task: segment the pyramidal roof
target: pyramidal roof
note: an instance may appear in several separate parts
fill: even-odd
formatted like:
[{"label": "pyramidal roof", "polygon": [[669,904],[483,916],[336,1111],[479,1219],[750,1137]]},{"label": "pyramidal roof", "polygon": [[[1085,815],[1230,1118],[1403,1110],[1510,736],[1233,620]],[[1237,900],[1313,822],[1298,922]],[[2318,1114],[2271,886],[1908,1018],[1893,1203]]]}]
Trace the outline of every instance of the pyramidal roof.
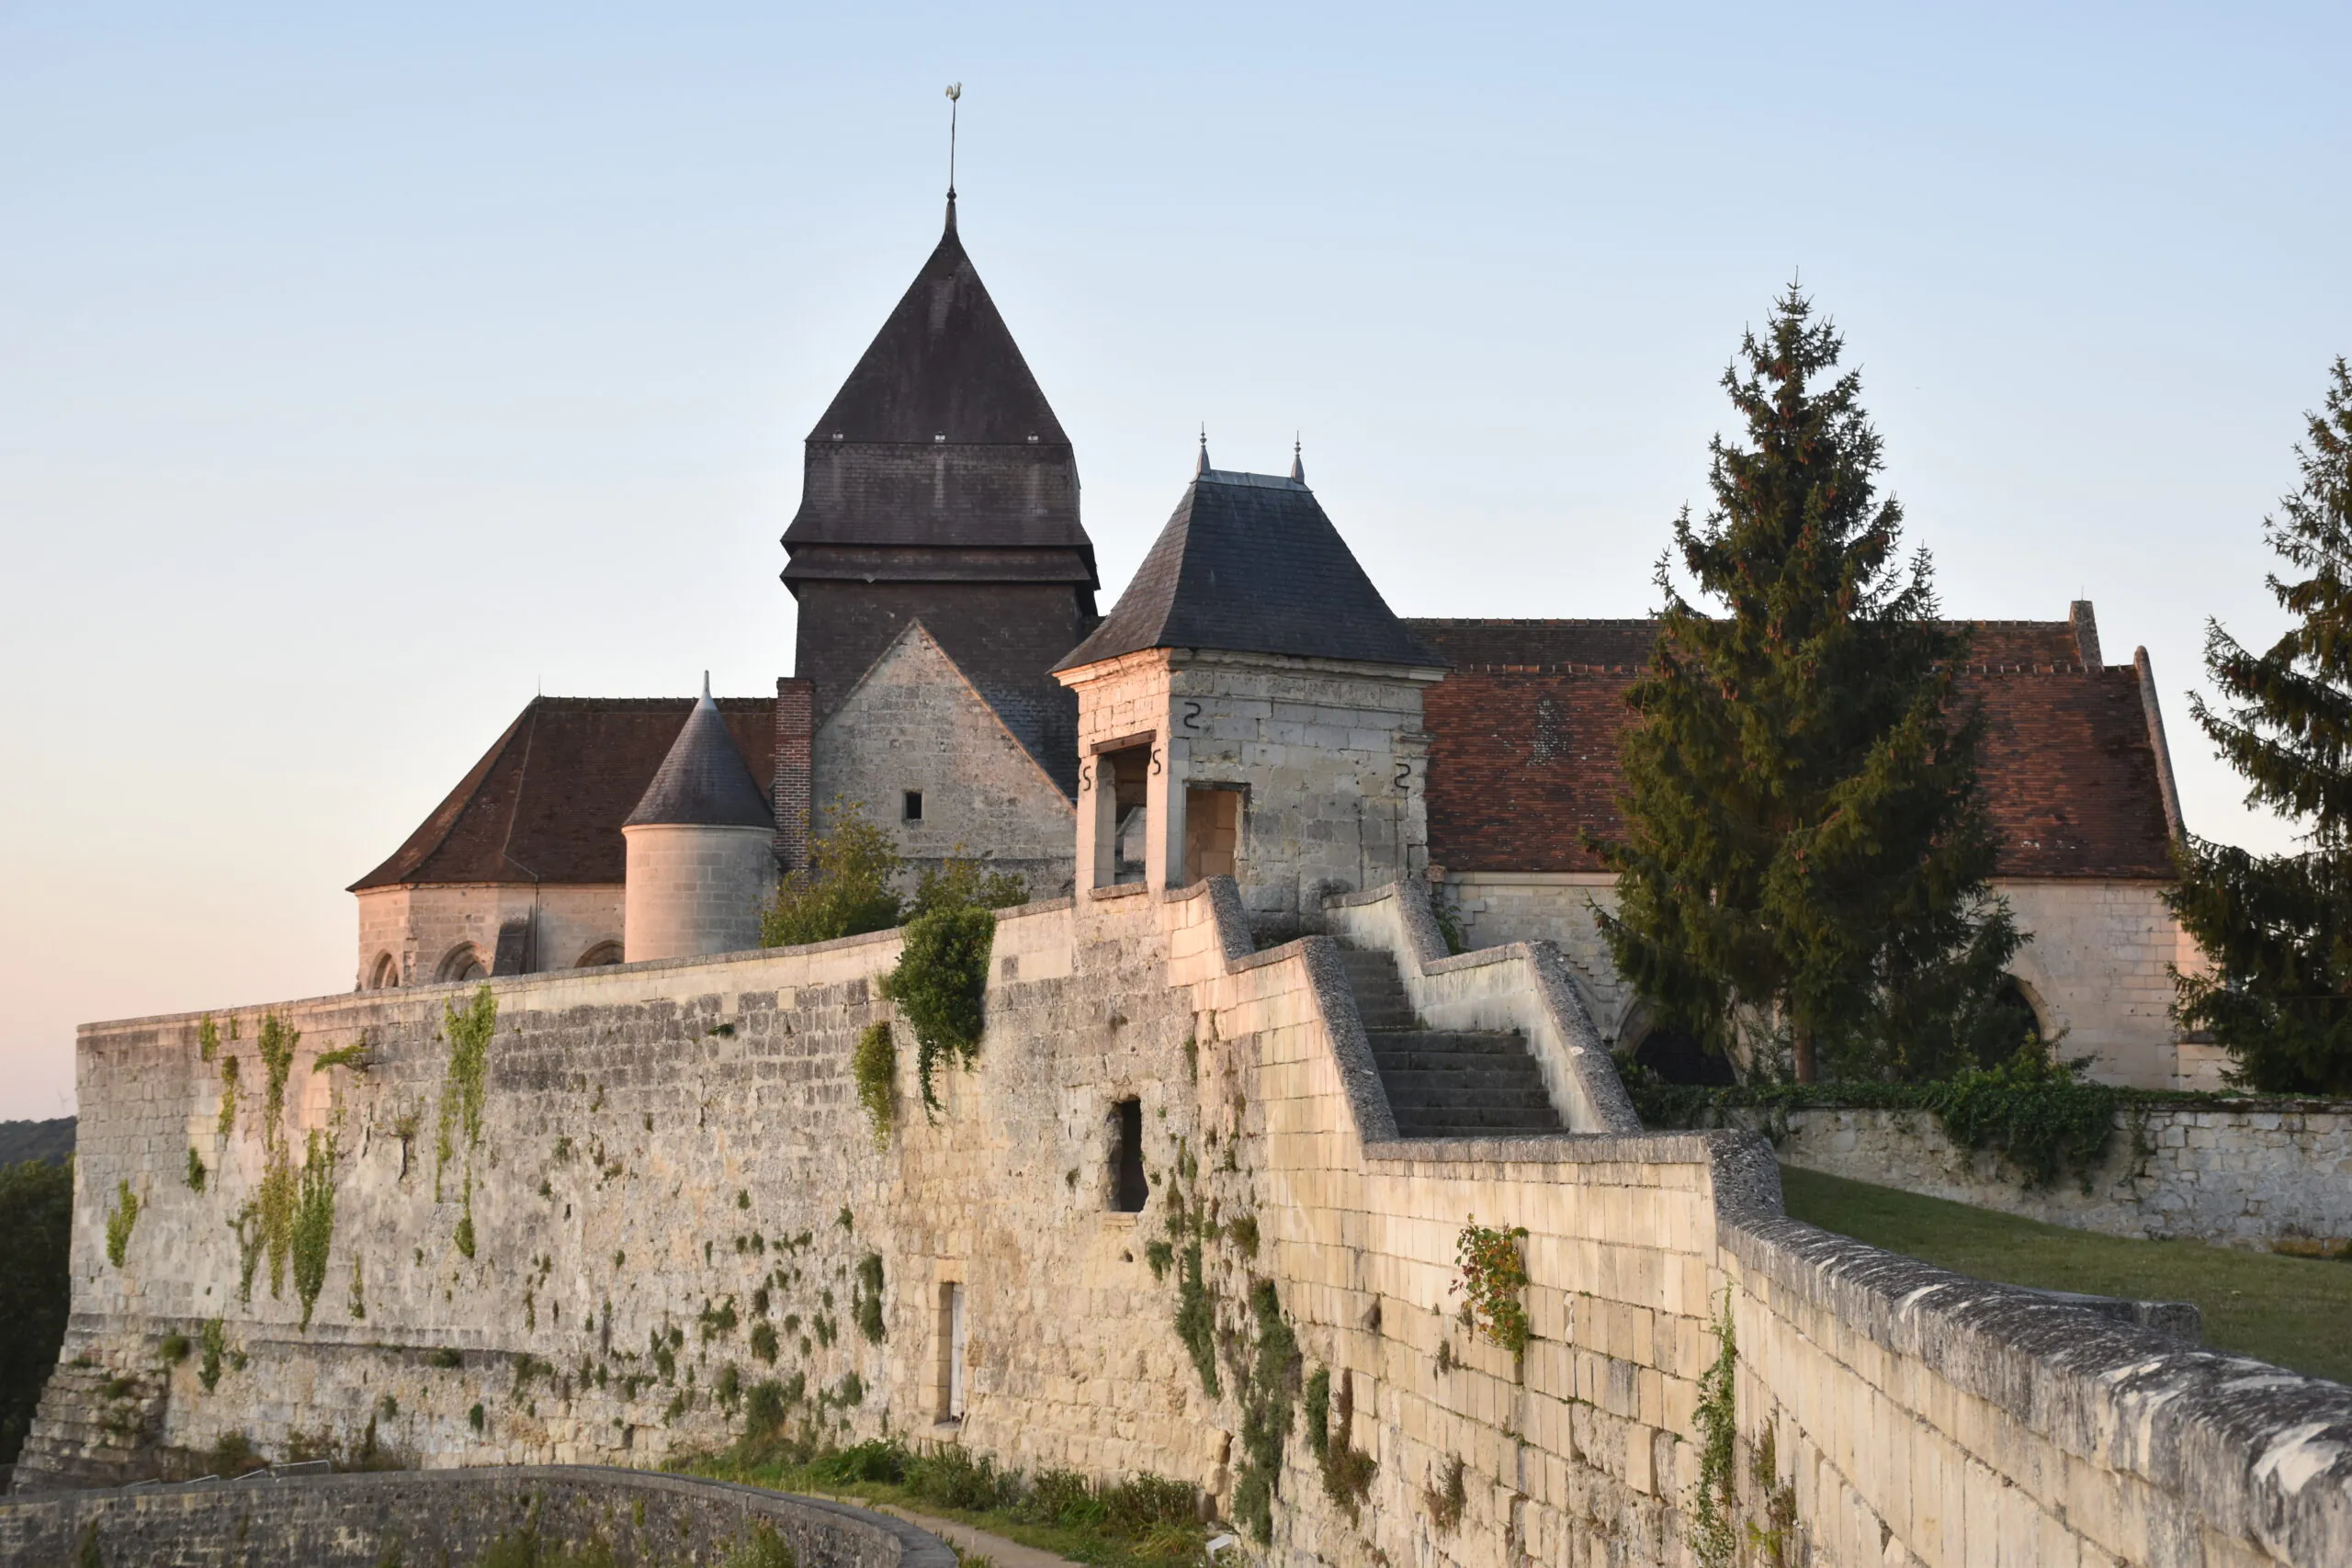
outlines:
[{"label": "pyramidal roof", "polygon": [[1412,666],[1442,667],[1445,661],[1414,637],[1389,609],[1303,479],[1210,468],[1204,445],[1199,472],[1113,612],[1091,636],[1055,667],[1060,671],[1151,648],[1197,648]]},{"label": "pyramidal roof", "polygon": [[671,825],[774,827],[773,811],[737,748],[709,692],[707,676],[704,689],[647,790],[623,826]]},{"label": "pyramidal roof", "polygon": [[913,444],[1067,445],[1067,437],[960,241],[951,196],[944,236],[811,433],[809,441]]}]

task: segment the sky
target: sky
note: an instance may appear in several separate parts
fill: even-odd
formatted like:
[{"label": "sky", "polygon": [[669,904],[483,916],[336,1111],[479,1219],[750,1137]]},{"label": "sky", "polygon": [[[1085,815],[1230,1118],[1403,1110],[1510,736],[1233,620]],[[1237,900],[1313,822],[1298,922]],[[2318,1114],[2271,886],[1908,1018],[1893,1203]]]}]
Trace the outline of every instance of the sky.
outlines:
[{"label": "sky", "polygon": [[1281,471],[1295,434],[1322,502],[1401,615],[1641,615],[1677,510],[1704,502],[1708,438],[1730,424],[1719,380],[1741,337],[1792,279],[1842,328],[1899,497],[1953,615],[2052,619],[2091,598],[2110,662],[2150,649],[2192,831],[2277,850],[2293,827],[2248,811],[2188,714],[2209,616],[2250,641],[2277,635],[2260,524],[2296,479],[2292,448],[2352,333],[2348,8],[2339,6],[967,6],[0,4],[0,1118],[70,1111],[75,1023],[345,991],[356,976],[353,882],[390,852],[535,694],[629,695],[766,693],[790,667],[793,621],[777,540],[797,501],[801,440],[938,236],[950,82],[962,83],[961,233],[1076,446],[1108,605],[1182,493],[1203,424],[1219,467]]}]

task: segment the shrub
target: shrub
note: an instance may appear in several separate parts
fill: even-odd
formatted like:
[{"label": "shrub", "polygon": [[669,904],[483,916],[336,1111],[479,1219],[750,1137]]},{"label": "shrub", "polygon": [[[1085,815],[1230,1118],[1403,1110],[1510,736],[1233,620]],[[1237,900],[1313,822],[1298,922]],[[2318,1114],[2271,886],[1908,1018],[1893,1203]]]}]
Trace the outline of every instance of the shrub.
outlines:
[{"label": "shrub", "polygon": [[918,1045],[918,1077],[926,1114],[940,1109],[935,1086],[936,1068],[943,1059],[967,1066],[978,1051],[984,1029],[984,995],[996,918],[990,909],[944,906],[920,916],[907,926],[899,964],[881,982],[882,995],[894,1003],[914,1032]]},{"label": "shrub", "polygon": [[885,1339],[886,1326],[883,1311],[884,1269],[882,1258],[877,1253],[868,1253],[858,1263],[853,1305],[855,1320],[864,1337],[870,1342],[879,1344]]},{"label": "shrub", "polygon": [[158,1347],[158,1357],[166,1363],[175,1365],[187,1360],[191,1352],[192,1343],[185,1334],[174,1332],[163,1337]]},{"label": "shrub", "polygon": [[209,1173],[201,1159],[198,1151],[193,1146],[189,1146],[187,1156],[186,1183],[189,1190],[200,1193],[205,1190]]},{"label": "shrub", "polygon": [[771,1378],[753,1384],[745,1398],[745,1431],[748,1436],[760,1437],[771,1434],[782,1427],[786,1417],[788,1406],[783,1384]]},{"label": "shrub", "polygon": [[892,839],[883,829],[867,821],[857,804],[836,799],[828,810],[828,829],[812,837],[808,863],[785,878],[773,901],[761,911],[761,945],[767,947],[795,946],[888,929],[899,923],[904,905],[894,885],[904,867]]},{"label": "shrub", "polygon": [[1024,878],[1018,874],[988,870],[985,863],[954,854],[938,868],[922,872],[909,912],[915,917],[947,908],[975,908],[996,909],[1023,905],[1029,899]]},{"label": "shrub", "polygon": [[201,1355],[198,1372],[199,1381],[206,1391],[210,1392],[218,1385],[226,1349],[224,1320],[217,1316],[205,1322],[198,1332]]},{"label": "shrub", "polygon": [[208,1455],[214,1472],[228,1479],[266,1467],[266,1462],[254,1448],[248,1437],[240,1430],[221,1434]]},{"label": "shrub", "polygon": [[2053,1185],[2064,1168],[2072,1169],[2087,1193],[2090,1172],[2103,1156],[2113,1135],[2120,1093],[2111,1086],[2091,1082],[2084,1075],[2089,1057],[2060,1064],[2040,1050],[2024,1050],[1997,1067],[1961,1074],[1932,1089],[1932,1101],[1939,1119],[1954,1142],[1973,1149],[1993,1149],[2007,1156],[2022,1173],[2028,1189]]},{"label": "shrub", "polygon": [[[746,1537],[735,1546],[725,1560],[725,1568],[798,1568],[797,1555],[765,1519],[753,1521]],[[961,1561],[967,1563],[972,1560],[966,1558]]]},{"label": "shrub", "polygon": [[13,1461],[28,1427],[41,1392],[56,1364],[69,1314],[73,1187],[72,1164],[30,1161],[0,1168],[0,1323],[7,1325],[0,1337],[0,1464]]},{"label": "shrub", "polygon": [[750,1337],[750,1348],[753,1356],[761,1361],[773,1364],[776,1360],[778,1353],[778,1340],[775,1329],[767,1322],[760,1322],[753,1326]]}]

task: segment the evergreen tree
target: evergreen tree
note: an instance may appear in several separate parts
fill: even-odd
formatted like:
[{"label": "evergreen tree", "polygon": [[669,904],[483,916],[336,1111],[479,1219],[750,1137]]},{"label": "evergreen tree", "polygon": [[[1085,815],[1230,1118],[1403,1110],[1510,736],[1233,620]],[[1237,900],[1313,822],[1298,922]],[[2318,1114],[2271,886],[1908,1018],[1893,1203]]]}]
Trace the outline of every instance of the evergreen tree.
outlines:
[{"label": "evergreen tree", "polygon": [[2304,853],[2270,856],[2192,838],[2171,906],[2213,964],[2210,975],[2177,975],[2177,1020],[2205,1030],[2233,1056],[2238,1080],[2266,1091],[2352,1094],[2352,368],[2337,358],[2323,413],[2307,415],[2307,444],[2296,447],[2303,483],[2264,525],[2266,543],[2295,573],[2292,581],[2269,573],[2267,588],[2299,623],[2259,656],[2245,649],[2215,622],[2208,622],[2206,670],[2229,704],[2221,713],[2192,696],[2192,714],[2233,767],[2250,781],[2248,801],[2309,823]]},{"label": "evergreen tree", "polygon": [[[1683,509],[1657,579],[1665,599],[1651,669],[1628,694],[1638,719],[1623,740],[1624,841],[1597,847],[1620,874],[1620,907],[1601,922],[1620,973],[1710,1051],[1746,1059],[1750,1076],[1789,1064],[1797,1077],[1933,1077],[1994,1055],[2012,1022],[1998,1001],[2005,968],[2019,942],[2005,904],[1986,893],[1996,845],[1975,776],[1981,717],[1955,711],[1953,682],[1966,637],[1939,624],[1928,556],[1899,561],[1901,507],[1874,494],[1882,446],[1860,405],[1858,374],[1835,377],[1842,340],[1792,286],[1777,302],[1765,334],[1747,333],[1723,383],[1747,428],[1745,445],[1711,444],[1713,506],[1702,526]],[[1674,557],[1721,615],[1705,615],[1677,590],[1668,563]]]}]

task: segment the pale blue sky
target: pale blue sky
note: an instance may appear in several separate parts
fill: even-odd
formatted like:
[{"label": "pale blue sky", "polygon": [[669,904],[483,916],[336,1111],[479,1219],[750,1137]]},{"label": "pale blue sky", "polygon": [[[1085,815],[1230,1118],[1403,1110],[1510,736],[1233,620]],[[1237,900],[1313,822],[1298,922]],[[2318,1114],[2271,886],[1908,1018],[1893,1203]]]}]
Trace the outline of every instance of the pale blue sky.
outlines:
[{"label": "pale blue sky", "polygon": [[1324,502],[1401,613],[1639,615],[1675,508],[1700,498],[1724,360],[1793,270],[1846,332],[1901,495],[1955,615],[2048,618],[2094,598],[2111,660],[2152,649],[2193,829],[2268,845],[2187,717],[2203,616],[2269,635],[2257,531],[2333,355],[2352,352],[2346,242],[2352,12],[2342,6],[1348,7],[0,5],[0,1116],[55,1114],[70,1099],[74,1021],[320,993],[353,983],[352,881],[390,851],[533,694],[685,694],[707,666],[723,693],[759,694],[789,667],[792,617],[775,541],[797,502],[800,439],[937,235],[948,80],[964,82],[964,235],[1077,446],[1109,602],[1179,495],[1202,420],[1222,467],[1279,468],[1297,429]]}]

